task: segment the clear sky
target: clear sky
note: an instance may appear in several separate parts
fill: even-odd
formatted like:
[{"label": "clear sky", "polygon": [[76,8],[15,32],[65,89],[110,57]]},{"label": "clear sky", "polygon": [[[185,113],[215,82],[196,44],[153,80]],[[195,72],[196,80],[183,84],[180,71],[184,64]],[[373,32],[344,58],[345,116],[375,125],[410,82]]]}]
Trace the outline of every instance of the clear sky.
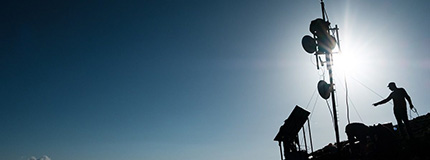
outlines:
[{"label": "clear sky", "polygon": [[[279,159],[279,149],[273,138],[296,104],[311,111],[312,136],[315,150],[335,140],[330,115],[325,101],[315,94],[316,85],[326,72],[316,70],[314,58],[301,48],[301,38],[309,33],[309,22],[321,16],[319,0],[239,0],[235,1],[225,0],[214,1],[198,0],[90,1],[17,1],[2,2],[0,12],[0,159],[23,160],[47,157],[53,160],[115,160],[119,159],[138,160],[198,160]],[[342,51],[353,59],[344,64],[350,65],[346,73],[339,64],[335,73],[335,82],[337,86],[340,134],[343,141],[346,137],[343,131],[347,121],[345,100],[344,73],[348,84],[351,111],[350,116],[351,121],[364,123],[368,125],[395,121],[390,103],[375,108],[371,104],[389,95],[388,82],[393,81],[407,90],[420,114],[430,113],[430,107],[425,101],[430,99],[430,55],[428,49],[430,42],[429,25],[430,1],[378,0],[347,1],[343,0],[326,0],[326,8],[331,22],[339,26]]]}]

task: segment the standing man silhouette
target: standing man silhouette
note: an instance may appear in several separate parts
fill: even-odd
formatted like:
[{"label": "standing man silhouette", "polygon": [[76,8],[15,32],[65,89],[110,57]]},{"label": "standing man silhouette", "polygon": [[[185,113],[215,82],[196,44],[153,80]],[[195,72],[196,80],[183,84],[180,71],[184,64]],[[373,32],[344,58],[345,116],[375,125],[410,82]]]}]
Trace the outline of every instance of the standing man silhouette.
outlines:
[{"label": "standing man silhouette", "polygon": [[415,108],[414,107],[411,100],[410,96],[407,93],[405,89],[401,88],[397,88],[396,84],[393,82],[388,83],[388,88],[392,91],[390,95],[385,99],[373,104],[375,107],[381,104],[382,104],[386,103],[392,99],[393,99],[394,104],[393,111],[394,109],[394,114],[398,124],[398,129],[400,130],[403,137],[406,138],[406,135],[404,131],[404,125],[406,128],[406,130],[410,138],[413,138],[409,124],[409,121],[407,115],[407,111],[405,98],[407,100],[411,109]]}]

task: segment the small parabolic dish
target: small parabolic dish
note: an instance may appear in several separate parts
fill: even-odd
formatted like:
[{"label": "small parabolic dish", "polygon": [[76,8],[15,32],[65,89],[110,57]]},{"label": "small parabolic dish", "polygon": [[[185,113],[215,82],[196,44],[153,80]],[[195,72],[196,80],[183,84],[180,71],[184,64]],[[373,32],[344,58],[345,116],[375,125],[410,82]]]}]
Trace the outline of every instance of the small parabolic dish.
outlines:
[{"label": "small parabolic dish", "polygon": [[330,97],[330,93],[331,89],[330,85],[325,82],[324,80],[321,80],[319,81],[317,86],[318,90],[319,93],[322,98],[327,99]]},{"label": "small parabolic dish", "polygon": [[314,38],[308,35],[307,35],[303,37],[302,40],[302,45],[305,51],[311,54],[312,52],[313,54],[316,50],[316,46],[317,46],[316,42]]}]

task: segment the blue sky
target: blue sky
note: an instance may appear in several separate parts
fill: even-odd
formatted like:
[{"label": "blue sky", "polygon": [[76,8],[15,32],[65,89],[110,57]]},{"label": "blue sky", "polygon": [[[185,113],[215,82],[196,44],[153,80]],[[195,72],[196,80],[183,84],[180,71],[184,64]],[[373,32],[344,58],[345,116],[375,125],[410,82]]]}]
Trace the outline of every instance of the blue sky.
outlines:
[{"label": "blue sky", "polygon": [[[165,160],[170,159],[223,159],[227,160],[246,159],[250,160],[279,158],[277,143],[273,141],[274,136],[295,105],[312,110],[311,123],[315,150],[335,140],[330,115],[325,102],[319,97],[312,97],[318,81],[322,79],[325,72],[316,70],[314,58],[301,48],[301,38],[309,33],[309,25],[312,20],[321,17],[319,0],[277,1],[228,1],[166,0],[162,1],[21,1],[5,2],[1,7],[0,44],[0,159],[20,160],[46,155],[53,159],[69,160],[82,159],[128,159],[132,160],[151,159]],[[335,70],[341,139],[346,139],[343,130],[346,123],[345,91],[343,78],[346,73],[350,99],[357,111],[351,109],[350,121],[361,121],[369,125],[395,121],[391,103],[374,108],[371,104],[388,95],[390,91],[385,87],[391,80],[407,90],[420,114],[428,113],[430,109],[424,100],[430,98],[426,91],[430,90],[430,58],[427,47],[430,40],[428,31],[430,10],[430,1],[352,1],[326,0],[326,7],[331,23],[339,25],[342,50],[354,60],[348,63],[352,69],[345,73],[340,67]],[[359,83],[364,84],[380,95],[375,94]]]}]

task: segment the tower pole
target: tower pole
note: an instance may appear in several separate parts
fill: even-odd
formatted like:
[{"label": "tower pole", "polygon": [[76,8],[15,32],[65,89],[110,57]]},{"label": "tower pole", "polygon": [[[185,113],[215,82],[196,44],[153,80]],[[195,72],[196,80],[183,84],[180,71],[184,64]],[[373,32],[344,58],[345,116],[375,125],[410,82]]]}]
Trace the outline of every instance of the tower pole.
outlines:
[{"label": "tower pole", "polygon": [[333,120],[335,132],[336,139],[336,143],[338,146],[338,148],[340,148],[340,144],[339,131],[337,113],[336,103],[335,96],[335,85],[333,79],[333,74],[332,67],[333,63],[332,56],[332,52],[330,51],[327,55],[326,53],[327,68],[329,72],[330,85],[331,91],[332,104],[333,110]]},{"label": "tower pole", "polygon": [[[338,149],[340,149],[340,145],[339,130],[338,124],[337,111],[335,97],[335,85],[333,79],[333,73],[332,68],[333,62],[332,58],[333,58],[331,49],[328,53],[326,53],[327,70],[329,71],[329,75],[331,91],[332,102],[333,112],[334,115],[333,116],[334,129],[335,129],[336,142]],[[325,22],[326,19],[325,10],[325,6],[323,0],[321,0],[322,17]],[[337,26],[336,24],[336,29],[338,29]],[[338,34],[337,37],[338,39]],[[337,43],[339,43],[338,41]],[[336,32],[337,34],[337,31]]]},{"label": "tower pole", "polygon": [[325,17],[325,6],[323,0],[321,0],[321,7],[322,13],[322,17],[324,21],[326,20]]}]

